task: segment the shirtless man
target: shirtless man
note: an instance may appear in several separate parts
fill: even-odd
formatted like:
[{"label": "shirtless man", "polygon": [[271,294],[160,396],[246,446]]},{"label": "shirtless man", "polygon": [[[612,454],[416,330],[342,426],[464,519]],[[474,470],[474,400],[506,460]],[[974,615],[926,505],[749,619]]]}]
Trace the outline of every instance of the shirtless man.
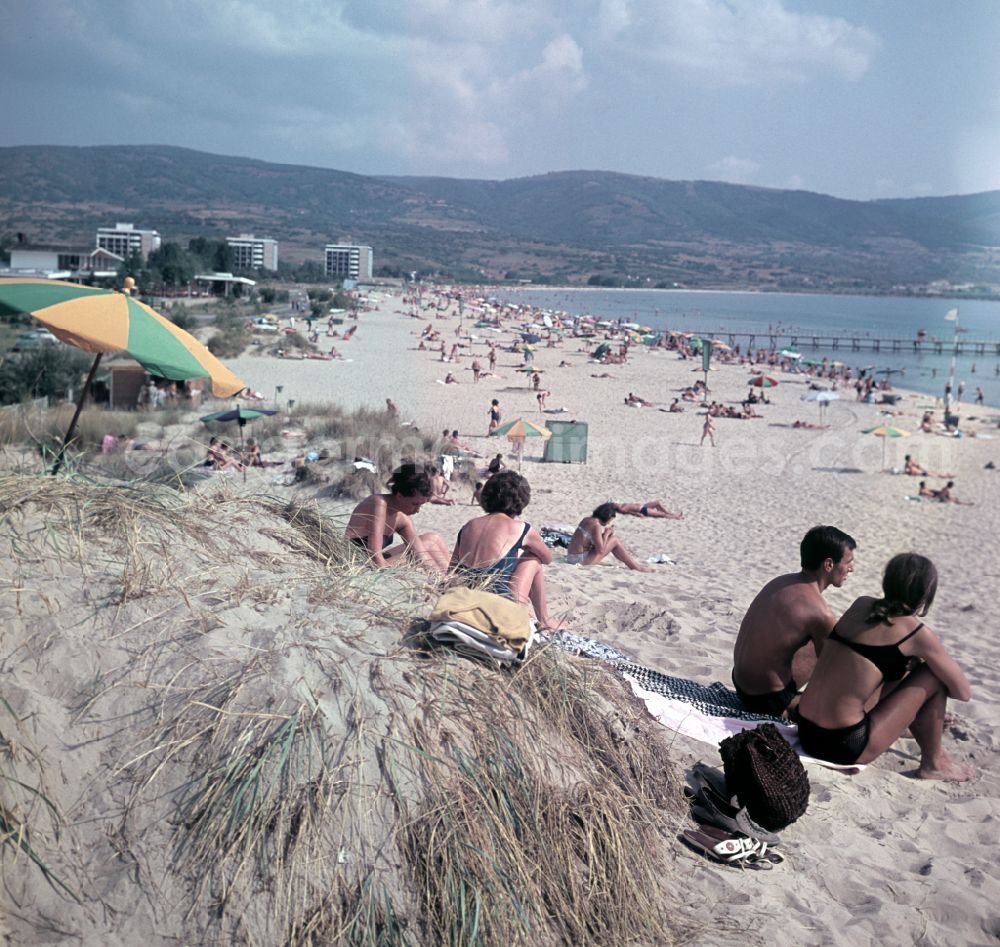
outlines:
[{"label": "shirtless man", "polygon": [[[752,602],[743,619],[735,646],[732,677],[738,696],[748,710],[780,717],[795,697],[798,687],[807,682],[826,638],[836,623],[836,617],[821,596],[829,586],[840,588],[853,569],[855,540],[834,526],[817,526],[807,532],[800,545],[801,572],[781,576],[766,584]],[[814,654],[806,648],[811,642]]]}]

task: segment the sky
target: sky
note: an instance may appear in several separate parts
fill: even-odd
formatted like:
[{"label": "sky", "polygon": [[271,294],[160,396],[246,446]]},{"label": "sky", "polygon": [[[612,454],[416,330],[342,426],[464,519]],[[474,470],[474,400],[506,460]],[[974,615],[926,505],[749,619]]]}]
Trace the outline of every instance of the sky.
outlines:
[{"label": "sky", "polygon": [[1000,189],[1000,2],[993,0],[522,0],[9,0],[0,6],[0,55],[4,79],[0,99],[0,145],[172,144],[208,152],[372,174],[508,179],[565,170],[604,170],[675,180],[718,180],[765,187],[802,189],[853,199],[960,194]]}]

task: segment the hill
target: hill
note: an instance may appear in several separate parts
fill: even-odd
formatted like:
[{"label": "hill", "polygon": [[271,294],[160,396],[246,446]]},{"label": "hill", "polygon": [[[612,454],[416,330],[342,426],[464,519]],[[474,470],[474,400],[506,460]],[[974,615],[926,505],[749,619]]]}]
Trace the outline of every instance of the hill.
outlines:
[{"label": "hill", "polygon": [[121,218],[159,230],[166,240],[185,241],[195,235],[218,237],[246,231],[278,238],[284,261],[319,260],[324,243],[345,238],[375,247],[377,265],[477,279],[526,278],[542,282],[585,282],[596,276],[625,284],[854,290],[925,284],[935,280],[1000,286],[1000,269],[991,248],[1000,245],[1000,192],[947,197],[859,202],[819,194],[700,181],[679,182],[599,171],[569,171],[505,181],[412,177],[371,177],[341,171],[215,155],[170,146],[26,147],[0,148],[0,233],[8,244],[18,231],[34,241],[91,243],[95,228]]}]

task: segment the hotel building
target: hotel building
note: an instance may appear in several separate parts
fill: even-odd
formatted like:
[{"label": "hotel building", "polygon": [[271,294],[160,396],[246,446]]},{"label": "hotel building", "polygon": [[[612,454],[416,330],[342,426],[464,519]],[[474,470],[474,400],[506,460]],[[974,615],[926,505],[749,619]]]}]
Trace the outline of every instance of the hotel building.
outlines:
[{"label": "hotel building", "polygon": [[363,281],[371,281],[373,273],[373,252],[371,247],[365,246],[343,245],[326,245],[324,254],[325,258],[325,275],[333,277]]},{"label": "hotel building", "polygon": [[139,254],[144,261],[148,258],[149,253],[160,248],[161,244],[160,234],[154,230],[137,230],[132,223],[124,223],[118,222],[114,228],[109,227],[99,228],[96,237],[96,246],[109,251],[126,260],[133,254]]},{"label": "hotel building", "polygon": [[276,271],[278,267],[278,242],[270,238],[257,238],[251,234],[242,234],[238,237],[226,237],[227,243],[232,253],[232,266],[235,271],[244,270],[259,270],[263,269]]}]

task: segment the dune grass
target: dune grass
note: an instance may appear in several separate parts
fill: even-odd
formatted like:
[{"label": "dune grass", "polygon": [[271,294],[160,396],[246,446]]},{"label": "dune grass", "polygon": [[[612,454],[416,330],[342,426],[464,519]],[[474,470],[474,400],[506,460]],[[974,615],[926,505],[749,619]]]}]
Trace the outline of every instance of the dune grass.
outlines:
[{"label": "dune grass", "polygon": [[[371,570],[343,538],[343,525],[314,506],[214,489],[209,496],[152,485],[0,474],[0,533],[16,576],[50,562],[61,577],[62,610],[76,617],[52,647],[69,644],[78,626],[95,666],[61,697],[74,709],[65,743],[97,742],[104,748],[93,769],[75,777],[93,790],[74,802],[71,830],[84,841],[70,850],[50,831],[34,849],[41,878],[93,876],[82,913],[69,912],[59,923],[86,941],[106,935],[97,897],[152,905],[158,936],[183,942],[392,945],[670,944],[687,928],[667,847],[681,816],[680,789],[663,735],[609,670],[540,646],[518,670],[494,670],[428,644],[421,622],[443,585],[418,569]],[[19,616],[8,635],[52,635],[43,609],[36,624]],[[4,654],[30,650],[5,636]]]}]

